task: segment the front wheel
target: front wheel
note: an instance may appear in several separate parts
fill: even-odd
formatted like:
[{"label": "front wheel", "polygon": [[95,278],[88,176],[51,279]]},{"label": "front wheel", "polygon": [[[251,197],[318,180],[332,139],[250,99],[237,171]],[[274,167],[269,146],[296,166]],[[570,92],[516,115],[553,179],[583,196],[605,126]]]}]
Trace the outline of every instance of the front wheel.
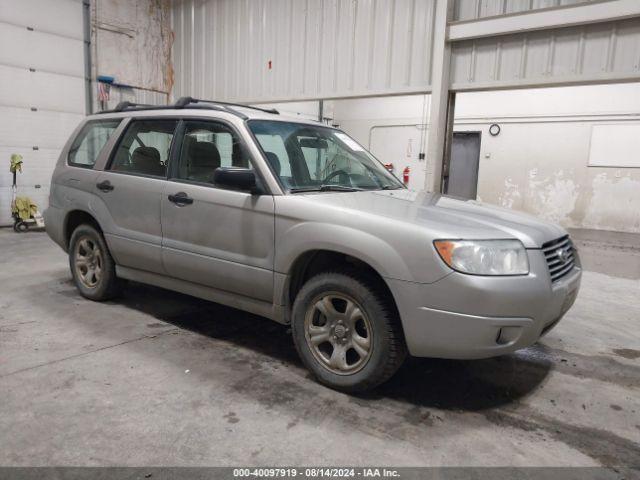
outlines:
[{"label": "front wheel", "polygon": [[114,262],[110,254],[103,236],[91,225],[83,224],[76,228],[71,237],[69,245],[69,261],[73,279],[80,293],[86,298],[97,301],[103,301],[113,298],[117,293],[118,288]]},{"label": "front wheel", "polygon": [[332,388],[352,392],[371,389],[389,379],[398,369],[406,356],[406,348],[397,313],[388,294],[374,282],[349,271],[324,273],[311,278],[301,289],[294,302],[292,321],[292,333],[297,350],[306,367],[311,370],[320,382]]}]

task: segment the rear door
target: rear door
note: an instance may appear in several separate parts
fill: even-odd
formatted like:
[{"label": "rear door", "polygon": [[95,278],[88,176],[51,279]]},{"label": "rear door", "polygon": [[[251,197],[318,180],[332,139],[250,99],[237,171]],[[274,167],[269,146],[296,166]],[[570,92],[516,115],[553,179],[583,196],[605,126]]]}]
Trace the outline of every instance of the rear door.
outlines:
[{"label": "rear door", "polygon": [[118,143],[104,171],[98,176],[95,187],[97,193],[104,203],[110,218],[101,220],[110,248],[118,264],[129,267],[163,274],[161,250],[162,232],[160,218],[160,202],[166,180],[166,172],[173,139],[178,121],[174,119],[134,119],[130,123]]},{"label": "rear door", "polygon": [[163,231],[163,263],[170,276],[271,303],[273,296],[274,222],[274,202],[272,195],[253,195],[249,192],[222,188],[213,183],[213,172],[220,166],[235,166],[252,168],[251,159],[239,135],[230,124],[220,121],[185,120],[180,129],[175,167],[173,166],[162,197],[161,208]]}]

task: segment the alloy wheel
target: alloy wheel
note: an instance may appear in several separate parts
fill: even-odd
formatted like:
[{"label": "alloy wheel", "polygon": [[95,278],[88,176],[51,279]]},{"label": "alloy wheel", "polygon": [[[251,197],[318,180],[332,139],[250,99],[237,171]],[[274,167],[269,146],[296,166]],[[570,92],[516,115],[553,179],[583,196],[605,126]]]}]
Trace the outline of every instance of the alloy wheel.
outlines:
[{"label": "alloy wheel", "polygon": [[103,266],[102,255],[99,244],[94,240],[87,236],[82,236],[76,244],[75,253],[75,268],[77,276],[84,285],[89,288],[95,288],[100,283],[102,276],[102,270]]},{"label": "alloy wheel", "polygon": [[359,371],[364,367],[371,356],[373,344],[372,334],[373,330],[369,320],[360,305],[352,298],[344,294],[336,292],[322,293],[311,302],[305,316],[305,339],[315,359],[325,368],[334,374],[343,375],[350,375]]}]

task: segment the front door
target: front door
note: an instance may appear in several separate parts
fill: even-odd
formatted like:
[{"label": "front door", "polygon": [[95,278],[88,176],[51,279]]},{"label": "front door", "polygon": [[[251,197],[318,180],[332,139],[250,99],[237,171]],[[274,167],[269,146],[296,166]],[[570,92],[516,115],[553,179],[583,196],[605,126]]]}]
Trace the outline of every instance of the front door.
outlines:
[{"label": "front door", "polygon": [[450,161],[448,168],[448,174],[445,175],[444,182],[444,192],[451,195],[468,199],[476,199],[477,193],[478,173],[480,150],[480,132],[454,132],[451,148]]},{"label": "front door", "polygon": [[177,124],[177,120],[133,120],[128,126],[105,170],[98,175],[95,187],[108,212],[108,218],[101,220],[112,253],[119,265],[163,274],[161,252],[162,232],[160,218],[160,204],[166,181],[166,169],[173,137]]},{"label": "front door", "polygon": [[274,202],[272,195],[253,195],[249,192],[220,188],[213,183],[213,171],[220,166],[234,166],[251,167],[250,158],[237,133],[231,126],[219,121],[185,120],[180,129],[179,152],[162,195],[161,210],[163,233],[162,255],[165,268],[170,276],[268,302],[273,301],[274,215]]}]

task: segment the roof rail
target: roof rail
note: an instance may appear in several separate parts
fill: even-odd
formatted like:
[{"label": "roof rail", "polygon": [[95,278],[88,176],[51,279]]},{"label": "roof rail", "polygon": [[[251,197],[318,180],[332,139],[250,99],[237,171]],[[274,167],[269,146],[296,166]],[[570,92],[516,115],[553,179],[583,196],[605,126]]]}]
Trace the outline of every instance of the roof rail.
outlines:
[{"label": "roof rail", "polygon": [[140,104],[127,101],[122,101],[117,104],[115,108],[110,110],[105,110],[95,113],[98,114],[102,114],[123,112],[129,110],[141,111],[144,110],[158,110],[162,109],[173,108],[174,107],[164,105],[160,105]]},{"label": "roof rail", "polygon": [[154,105],[144,104],[140,104],[127,101],[120,101],[112,111],[115,112],[120,112],[125,110],[129,108],[148,107],[152,107]]},{"label": "roof rail", "polygon": [[[159,105],[139,104],[126,101],[122,101],[113,109],[96,112],[98,114],[121,113],[127,111],[138,111],[161,110],[184,108],[180,106],[170,105]],[[198,107],[198,108],[230,112],[244,119],[249,118],[241,113],[220,105],[204,105],[204,104]]]},{"label": "roof rail", "polygon": [[279,111],[274,108],[268,109],[263,108],[244,104],[227,102],[214,100],[196,99],[192,97],[180,97],[174,105],[177,108],[186,108],[190,104],[203,103],[207,103],[215,105],[219,105],[229,107],[239,107],[251,109],[273,114],[279,114]]},{"label": "roof rail", "polygon": [[182,109],[193,105],[198,104],[197,108],[225,111],[246,120],[247,116],[231,107],[242,107],[274,114],[280,114],[276,109],[267,109],[241,104],[211,100],[203,100],[185,96],[178,99],[174,105],[158,105],[142,104],[126,101],[119,102],[113,110],[105,110],[97,113],[102,114],[123,112],[129,110],[139,111],[150,110]]}]

